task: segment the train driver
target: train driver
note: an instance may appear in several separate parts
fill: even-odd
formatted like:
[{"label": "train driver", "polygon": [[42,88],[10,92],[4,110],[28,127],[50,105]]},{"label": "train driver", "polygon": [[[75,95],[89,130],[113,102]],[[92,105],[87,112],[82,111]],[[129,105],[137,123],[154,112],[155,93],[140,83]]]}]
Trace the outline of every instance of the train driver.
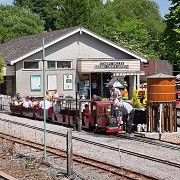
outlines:
[{"label": "train driver", "polygon": [[135,111],[134,109],[129,103],[125,102],[120,102],[118,106],[122,111],[122,114],[126,121],[126,133],[127,133],[131,134],[132,132],[132,124],[134,119]]}]

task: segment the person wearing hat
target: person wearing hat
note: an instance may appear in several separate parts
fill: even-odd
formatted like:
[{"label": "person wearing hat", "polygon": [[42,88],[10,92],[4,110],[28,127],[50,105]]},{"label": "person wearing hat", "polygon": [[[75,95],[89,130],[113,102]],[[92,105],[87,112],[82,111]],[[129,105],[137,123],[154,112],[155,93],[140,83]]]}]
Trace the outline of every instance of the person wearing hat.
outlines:
[{"label": "person wearing hat", "polygon": [[134,119],[135,111],[134,109],[129,103],[125,102],[120,102],[118,105],[118,106],[121,110],[122,111],[122,115],[126,122],[126,133],[127,133],[131,134],[132,132],[132,124]]}]

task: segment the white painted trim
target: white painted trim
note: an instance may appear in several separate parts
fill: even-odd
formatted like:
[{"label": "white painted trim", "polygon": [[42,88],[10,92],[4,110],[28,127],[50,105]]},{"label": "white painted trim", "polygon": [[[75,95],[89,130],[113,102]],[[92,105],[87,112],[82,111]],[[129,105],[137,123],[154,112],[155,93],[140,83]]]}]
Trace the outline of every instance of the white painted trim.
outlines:
[{"label": "white painted trim", "polygon": [[114,47],[130,55],[140,60],[142,61],[140,62],[147,62],[147,59],[144,58],[139,56],[136,54],[135,54],[132,52],[128,50],[123,48],[120,46],[119,46],[116,44],[112,42],[111,41],[104,38],[88,30],[84,28],[83,27],[83,31],[88,34],[96,38],[97,39],[98,39],[103,42],[112,46],[113,47]]},{"label": "white painted trim", "polygon": [[[126,53],[127,54],[128,54],[140,60],[142,61],[140,62],[146,62],[148,61],[144,58],[139,56],[128,50],[123,48],[112,42],[111,41],[104,38],[96,34],[89,30],[82,27],[80,27],[71,32],[55,40],[50,43],[45,45],[44,48],[47,48],[48,47],[56,43],[73,35],[78,32],[81,34],[83,33],[81,32],[83,32],[103,42],[110,45],[111,46]],[[24,59],[42,50],[43,48],[44,47],[41,47],[37,49],[30,52],[31,53],[25,54],[25,55],[18,58],[10,62],[11,65],[20,61],[23,59]]]}]

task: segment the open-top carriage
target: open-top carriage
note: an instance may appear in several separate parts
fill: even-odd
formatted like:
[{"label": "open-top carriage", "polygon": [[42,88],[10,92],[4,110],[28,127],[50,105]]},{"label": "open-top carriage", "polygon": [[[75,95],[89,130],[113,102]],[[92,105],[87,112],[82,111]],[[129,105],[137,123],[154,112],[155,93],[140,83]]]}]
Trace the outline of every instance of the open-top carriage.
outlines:
[{"label": "open-top carriage", "polygon": [[[96,131],[104,132],[108,133],[123,132],[123,127],[121,123],[119,118],[114,117],[114,110],[112,102],[108,101],[96,101],[84,100],[72,98],[64,98],[58,97],[60,98],[53,99],[51,107],[47,107],[46,112],[46,116],[47,120],[61,124],[76,127],[77,129],[81,129],[82,128],[91,130]],[[40,119],[44,119],[44,110],[41,108],[38,109],[34,108],[26,108],[21,105],[15,106],[11,105],[11,111],[13,114]],[[60,100],[60,113],[56,113],[56,115],[53,111],[53,103],[58,100]],[[88,104],[89,110],[88,108],[88,113],[84,114],[84,112],[85,104]]]}]

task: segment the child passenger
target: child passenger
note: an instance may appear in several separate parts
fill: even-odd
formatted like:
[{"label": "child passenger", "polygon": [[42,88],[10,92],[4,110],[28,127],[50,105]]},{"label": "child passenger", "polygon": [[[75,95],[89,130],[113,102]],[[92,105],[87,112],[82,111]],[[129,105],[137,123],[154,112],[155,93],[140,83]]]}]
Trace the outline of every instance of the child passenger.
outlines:
[{"label": "child passenger", "polygon": [[9,103],[13,106],[19,105],[20,104],[16,101],[15,97],[11,97],[11,103]]},{"label": "child passenger", "polygon": [[83,111],[83,117],[89,118],[88,117],[89,113],[89,105],[87,104],[85,104],[85,109]]},{"label": "child passenger", "polygon": [[85,104],[85,108],[83,109],[82,116],[82,125],[85,126],[89,126],[90,129],[91,126],[91,118],[92,118],[90,113],[89,110],[89,105],[87,104]]},{"label": "child passenger", "polygon": [[31,108],[32,106],[32,101],[31,101],[29,96],[26,96],[25,101],[23,103],[23,107],[27,108]]}]

